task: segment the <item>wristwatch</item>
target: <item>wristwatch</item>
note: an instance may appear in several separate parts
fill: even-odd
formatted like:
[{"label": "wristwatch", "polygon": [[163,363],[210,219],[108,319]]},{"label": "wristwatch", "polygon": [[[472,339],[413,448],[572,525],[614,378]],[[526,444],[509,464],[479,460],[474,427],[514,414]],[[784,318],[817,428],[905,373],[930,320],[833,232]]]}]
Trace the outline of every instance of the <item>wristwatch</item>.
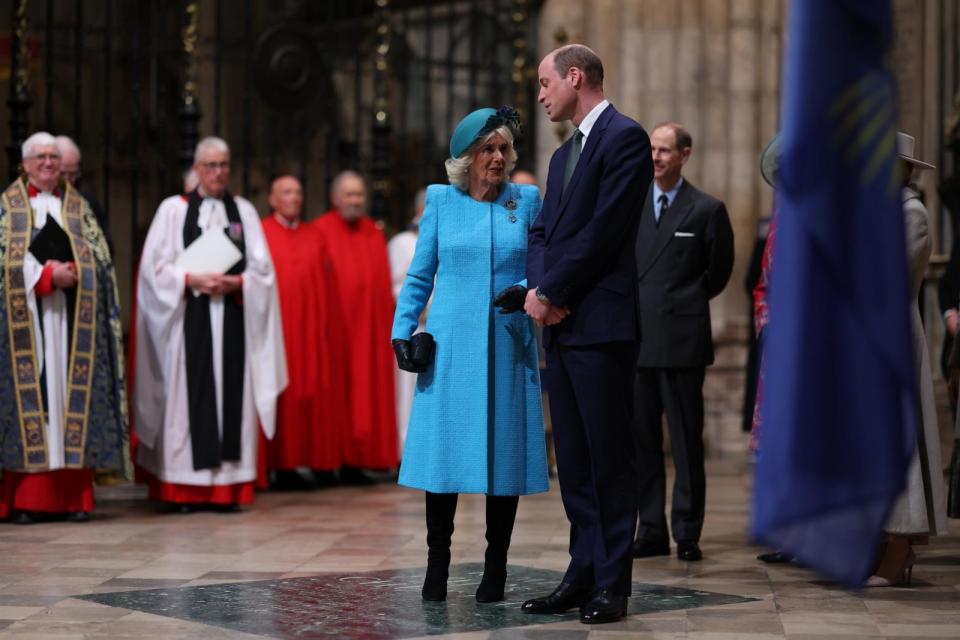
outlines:
[{"label": "wristwatch", "polygon": [[550,301],[546,295],[541,291],[540,287],[537,287],[535,291],[535,295],[537,299],[541,302],[545,304],[550,304]]}]

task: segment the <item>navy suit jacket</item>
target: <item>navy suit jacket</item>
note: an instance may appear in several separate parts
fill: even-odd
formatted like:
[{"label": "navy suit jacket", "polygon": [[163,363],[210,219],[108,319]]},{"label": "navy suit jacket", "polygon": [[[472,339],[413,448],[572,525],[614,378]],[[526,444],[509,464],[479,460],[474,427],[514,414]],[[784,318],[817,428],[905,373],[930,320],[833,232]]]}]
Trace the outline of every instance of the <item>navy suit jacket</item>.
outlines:
[{"label": "navy suit jacket", "polygon": [[581,346],[616,341],[633,341],[639,338],[636,297],[635,245],[638,226],[647,192],[654,176],[649,136],[637,122],[619,113],[610,105],[603,111],[591,130],[566,190],[562,189],[563,174],[572,143],[570,138],[553,154],[550,163],[545,197],[541,212],[530,231],[527,261],[528,287],[538,287],[555,306],[569,307],[572,313],[560,323],[544,330],[544,341],[548,347],[555,341],[565,346]]}]

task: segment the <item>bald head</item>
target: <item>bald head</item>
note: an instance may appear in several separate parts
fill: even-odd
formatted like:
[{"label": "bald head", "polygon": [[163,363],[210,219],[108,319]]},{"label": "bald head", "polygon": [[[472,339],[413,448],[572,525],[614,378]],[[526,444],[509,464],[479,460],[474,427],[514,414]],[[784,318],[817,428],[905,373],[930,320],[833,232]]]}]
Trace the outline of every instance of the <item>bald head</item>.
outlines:
[{"label": "bald head", "polygon": [[273,211],[289,222],[299,221],[302,213],[303,195],[302,185],[298,179],[290,175],[284,175],[275,179],[271,184],[269,196],[269,203]]}]

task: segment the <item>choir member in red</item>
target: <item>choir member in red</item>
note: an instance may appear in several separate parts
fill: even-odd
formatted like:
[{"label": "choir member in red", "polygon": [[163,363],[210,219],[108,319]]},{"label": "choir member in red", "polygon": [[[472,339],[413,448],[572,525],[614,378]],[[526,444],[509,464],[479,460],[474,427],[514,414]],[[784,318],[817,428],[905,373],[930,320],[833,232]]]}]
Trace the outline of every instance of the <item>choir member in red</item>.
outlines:
[{"label": "choir member in red", "polygon": [[316,471],[331,472],[340,468],[345,427],[349,424],[347,386],[340,371],[348,356],[344,347],[345,329],[342,314],[342,302],[336,292],[336,283],[323,236],[314,225],[302,223],[303,190],[300,181],[289,175],[274,179],[268,199],[273,212],[261,222],[275,266],[290,383],[278,400],[276,434],[267,446],[257,486],[266,487],[266,471],[292,471],[303,466]]},{"label": "choir member in red", "polygon": [[348,356],[342,367],[349,390],[350,419],[343,435],[343,466],[354,469],[369,470],[391,469],[397,465],[398,454],[394,388],[394,369],[390,338],[394,302],[384,234],[366,214],[367,192],[362,176],[348,170],[336,176],[331,186],[331,198],[334,208],[313,222],[323,236],[334,268],[341,307],[345,316]]},{"label": "choir member in red", "polygon": [[[252,501],[257,471],[259,431],[273,438],[277,398],[288,382],[274,269],[259,217],[251,202],[229,193],[230,155],[226,142],[211,136],[197,144],[194,166],[200,185],[187,196],[176,195],[163,200],[151,224],[142,253],[137,286],[135,406],[139,464],[151,475],[150,497],[188,510],[195,504],[217,505],[230,511]],[[240,257],[232,266],[215,266],[208,255],[204,266],[187,268],[179,258],[187,246],[202,239],[224,247],[224,235]],[[212,255],[225,255],[231,252],[214,249]]]}]

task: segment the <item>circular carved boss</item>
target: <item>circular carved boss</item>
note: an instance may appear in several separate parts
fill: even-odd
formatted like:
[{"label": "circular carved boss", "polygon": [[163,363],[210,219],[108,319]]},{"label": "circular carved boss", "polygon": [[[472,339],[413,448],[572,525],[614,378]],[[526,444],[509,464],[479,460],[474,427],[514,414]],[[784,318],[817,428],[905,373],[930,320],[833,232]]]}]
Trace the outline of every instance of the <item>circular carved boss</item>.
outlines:
[{"label": "circular carved boss", "polygon": [[323,87],[329,85],[330,77],[326,72],[319,53],[310,35],[302,30],[288,25],[279,25],[270,28],[258,38],[254,55],[254,77],[259,94],[266,104],[277,110],[296,110],[306,107]]}]

